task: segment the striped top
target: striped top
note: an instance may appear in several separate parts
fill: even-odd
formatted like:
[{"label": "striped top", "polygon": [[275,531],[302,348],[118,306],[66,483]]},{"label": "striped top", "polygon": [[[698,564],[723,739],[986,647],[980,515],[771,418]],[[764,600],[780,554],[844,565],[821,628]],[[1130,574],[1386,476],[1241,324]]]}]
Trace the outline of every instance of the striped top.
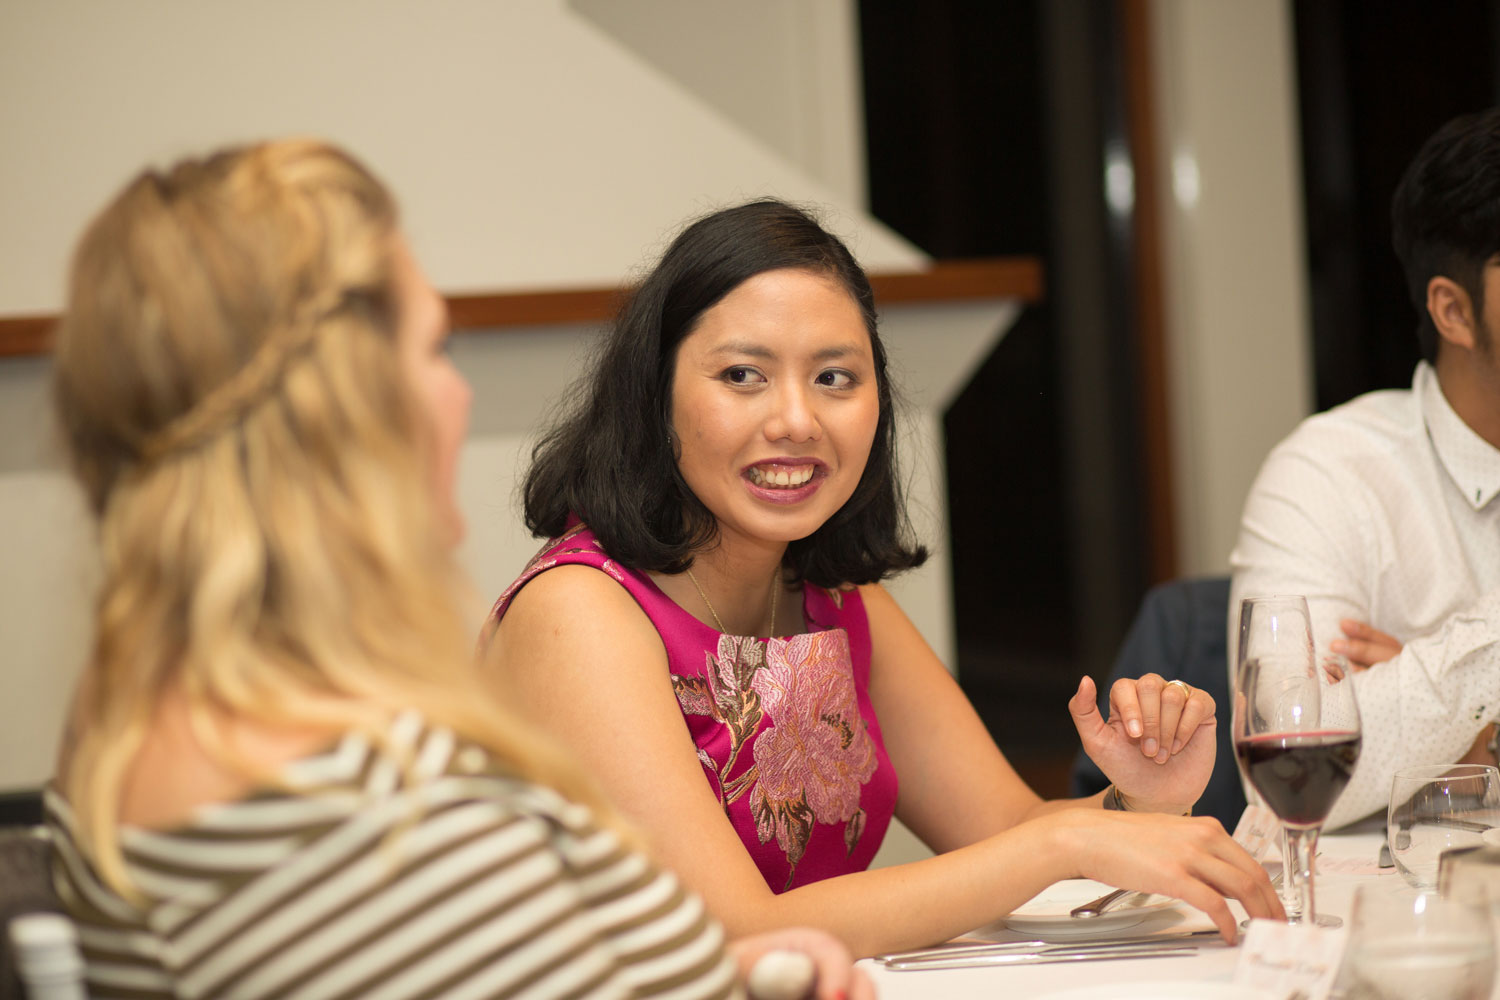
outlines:
[{"label": "striped top", "polygon": [[146,898],[139,905],[121,898],[98,880],[77,837],[69,804],[53,789],[46,798],[54,842],[54,881],[79,929],[91,997],[360,998],[468,997],[707,998],[740,995],[722,929],[677,881],[596,822],[590,810],[503,771],[489,754],[406,712],[378,744],[351,732],[330,751],[293,762],[283,773],[284,787],[201,809],[190,824],[166,833],[126,827],[120,837],[130,877]]}]

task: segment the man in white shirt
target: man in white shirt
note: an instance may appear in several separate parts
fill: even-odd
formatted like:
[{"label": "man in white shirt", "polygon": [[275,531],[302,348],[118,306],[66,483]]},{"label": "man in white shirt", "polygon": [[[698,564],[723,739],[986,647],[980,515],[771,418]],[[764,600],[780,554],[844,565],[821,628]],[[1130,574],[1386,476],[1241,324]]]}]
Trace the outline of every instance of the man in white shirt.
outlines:
[{"label": "man in white shirt", "polygon": [[1326,823],[1331,829],[1386,807],[1392,771],[1403,766],[1495,757],[1485,749],[1487,725],[1500,714],[1500,501],[1500,297],[1500,109],[1455,119],[1430,138],[1406,172],[1393,199],[1394,245],[1420,318],[1418,335],[1423,355],[1410,390],[1375,391],[1303,422],[1266,460],[1248,497],[1232,562],[1229,657],[1236,655],[1240,599],[1254,595],[1303,594],[1308,600],[1318,647],[1348,654],[1354,665],[1375,664],[1354,678],[1363,721],[1363,748],[1353,778]]}]

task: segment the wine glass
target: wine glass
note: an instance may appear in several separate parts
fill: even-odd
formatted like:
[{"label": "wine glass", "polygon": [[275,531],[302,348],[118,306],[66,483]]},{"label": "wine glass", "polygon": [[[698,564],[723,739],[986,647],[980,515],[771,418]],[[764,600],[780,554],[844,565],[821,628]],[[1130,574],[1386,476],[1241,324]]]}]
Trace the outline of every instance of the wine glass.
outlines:
[{"label": "wine glass", "polygon": [[1347,784],[1360,751],[1361,727],[1348,666],[1337,656],[1318,662],[1306,600],[1298,595],[1246,599],[1241,606],[1240,633],[1234,701],[1233,737],[1239,764],[1246,779],[1283,824],[1283,902],[1290,922],[1340,926],[1340,919],[1316,915],[1313,888],[1313,860],[1322,823]]},{"label": "wine glass", "polygon": [[1479,846],[1495,835],[1490,832],[1500,826],[1500,771],[1489,765],[1443,764],[1403,768],[1394,773],[1388,813],[1388,840],[1396,867],[1409,884],[1421,890],[1437,887],[1440,856],[1448,849]]},{"label": "wine glass", "polygon": [[1469,885],[1445,896],[1431,891],[1412,891],[1380,882],[1358,886],[1353,903],[1350,934],[1339,981],[1348,1000],[1489,1000],[1495,968],[1495,945],[1487,896],[1482,885]]}]

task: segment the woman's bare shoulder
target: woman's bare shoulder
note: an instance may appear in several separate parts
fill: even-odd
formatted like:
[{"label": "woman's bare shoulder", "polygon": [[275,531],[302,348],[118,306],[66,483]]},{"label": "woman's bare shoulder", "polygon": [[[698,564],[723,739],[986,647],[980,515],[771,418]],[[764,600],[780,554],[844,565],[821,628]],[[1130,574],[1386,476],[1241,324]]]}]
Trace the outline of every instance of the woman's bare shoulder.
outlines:
[{"label": "woman's bare shoulder", "polygon": [[585,623],[603,618],[615,623],[639,619],[649,625],[649,619],[623,585],[601,570],[586,565],[564,565],[545,571],[528,582],[512,599],[500,627],[548,624],[557,627],[571,620],[580,620]]},{"label": "woman's bare shoulder", "polygon": [[503,664],[517,655],[563,655],[609,649],[615,655],[624,652],[665,657],[664,647],[654,625],[627,589],[603,571],[588,566],[568,565],[548,570],[527,583],[512,600],[485,655],[486,662]]}]

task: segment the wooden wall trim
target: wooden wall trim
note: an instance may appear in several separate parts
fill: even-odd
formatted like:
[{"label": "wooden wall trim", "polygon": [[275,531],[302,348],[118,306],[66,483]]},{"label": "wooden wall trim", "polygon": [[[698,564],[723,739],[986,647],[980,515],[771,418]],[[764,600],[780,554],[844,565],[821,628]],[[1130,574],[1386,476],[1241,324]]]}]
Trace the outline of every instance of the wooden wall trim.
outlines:
[{"label": "wooden wall trim", "polygon": [[[1044,275],[1040,260],[1031,255],[937,262],[924,271],[872,274],[871,279],[878,305],[993,299],[1016,299],[1026,303],[1040,303],[1044,293]],[[619,306],[625,291],[616,287],[551,291],[457,295],[447,297],[453,328],[458,332],[608,321]],[[50,350],[50,336],[57,317],[50,315],[0,317],[0,358],[46,355]]]},{"label": "wooden wall trim", "polygon": [[1006,257],[942,261],[921,272],[871,274],[871,281],[877,307],[907,303],[1012,298],[1031,304],[1042,302],[1045,292],[1043,268],[1038,258],[1029,256]]},{"label": "wooden wall trim", "polygon": [[554,291],[461,295],[447,296],[450,319],[455,332],[596,322],[610,318],[623,300],[624,289],[598,288]]},{"label": "wooden wall trim", "polygon": [[1150,0],[1120,0],[1127,123],[1135,181],[1134,244],[1142,446],[1145,469],[1146,508],[1149,521],[1149,560],[1151,581],[1160,583],[1178,576],[1177,518],[1172,451],[1164,275],[1161,191],[1164,183],[1159,153],[1150,30]]},{"label": "wooden wall trim", "polygon": [[49,354],[51,331],[57,317],[53,316],[21,316],[0,319],[0,357],[14,357]]}]

